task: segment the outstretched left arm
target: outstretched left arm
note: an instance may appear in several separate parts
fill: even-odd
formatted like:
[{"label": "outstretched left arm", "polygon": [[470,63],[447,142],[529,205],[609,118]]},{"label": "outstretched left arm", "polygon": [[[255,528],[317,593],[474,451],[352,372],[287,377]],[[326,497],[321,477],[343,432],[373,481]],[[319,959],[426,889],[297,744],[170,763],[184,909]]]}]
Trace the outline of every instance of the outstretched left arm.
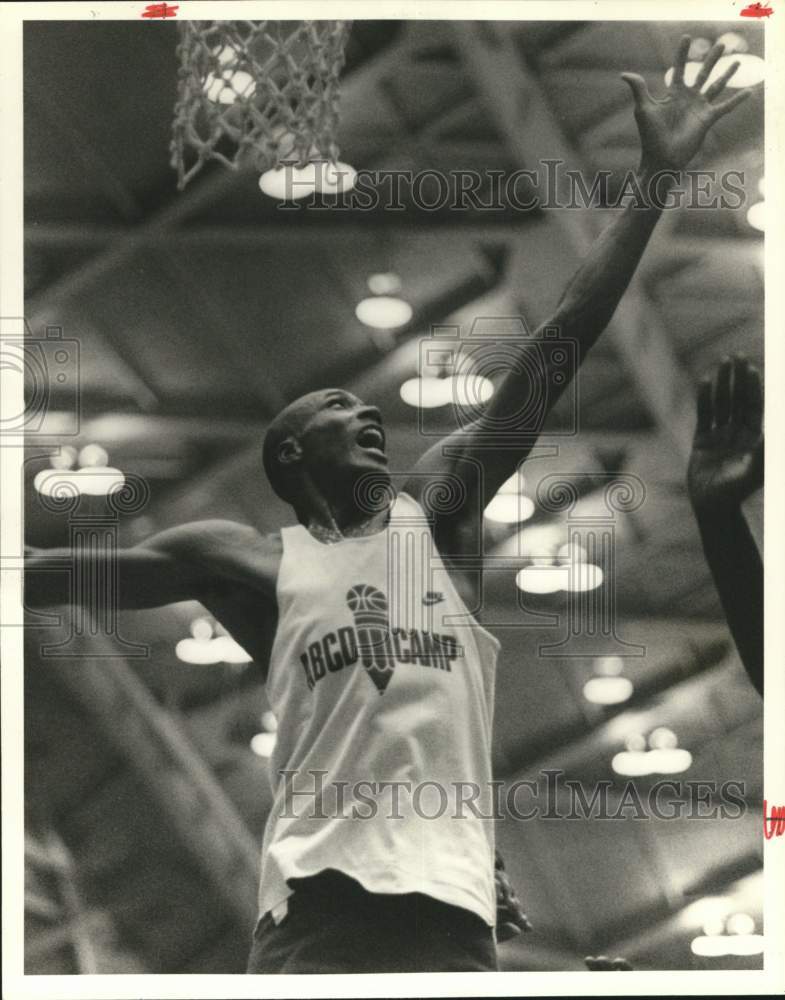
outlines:
[{"label": "outstretched left arm", "polygon": [[[505,376],[479,419],[430,449],[420,460],[406,489],[415,496],[421,495],[428,482],[452,475],[462,479],[469,494],[461,510],[437,519],[436,530],[437,543],[445,550],[459,555],[461,528],[475,521],[486,502],[530,452],[537,432],[530,427],[515,429],[515,416],[531,391],[530,370],[523,362]],[[701,94],[704,85],[724,48],[718,44],[709,52],[692,87],[684,83],[684,69],[690,44],[689,35],[682,38],[675,61],[673,78],[663,99],[652,98],[642,77],[632,73],[621,74],[634,93],[635,115],[641,139],[641,157],[638,174],[642,192],[646,192],[653,177],[666,171],[678,173],[697,153],[709,128],[750,94],[743,89],[725,100],[717,100],[736,69],[736,62]],[[629,203],[616,220],[599,236],[561,298],[554,314],[543,327],[558,328],[561,337],[576,342],[578,366],[606,327],[632,277],[662,211],[647,200],[647,207]],[[568,384],[572,372],[556,387],[547,364],[542,374],[548,387],[547,400],[550,409]],[[482,467],[481,490],[460,454],[470,454]],[[504,426],[504,437],[494,437],[494,428]],[[521,355],[531,347],[529,339],[521,348]],[[667,177],[660,182],[659,202]]]},{"label": "outstretched left arm", "polygon": [[697,424],[687,475],[688,493],[695,515],[705,555],[739,656],[751,682],[762,697],[764,690],[764,583],[762,558],[742,511],[742,501],[763,485],[763,402],[760,374],[742,357],[723,361],[712,379],[705,379],[700,386],[697,405]]}]

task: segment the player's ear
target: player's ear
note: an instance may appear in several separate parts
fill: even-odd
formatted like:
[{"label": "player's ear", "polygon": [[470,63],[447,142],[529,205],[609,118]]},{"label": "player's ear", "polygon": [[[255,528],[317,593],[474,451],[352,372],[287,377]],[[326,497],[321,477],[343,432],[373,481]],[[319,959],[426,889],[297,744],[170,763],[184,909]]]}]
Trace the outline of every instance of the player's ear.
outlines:
[{"label": "player's ear", "polygon": [[302,453],[302,449],[299,442],[293,437],[286,437],[278,446],[277,453],[277,457],[280,464],[291,466],[300,460]]}]

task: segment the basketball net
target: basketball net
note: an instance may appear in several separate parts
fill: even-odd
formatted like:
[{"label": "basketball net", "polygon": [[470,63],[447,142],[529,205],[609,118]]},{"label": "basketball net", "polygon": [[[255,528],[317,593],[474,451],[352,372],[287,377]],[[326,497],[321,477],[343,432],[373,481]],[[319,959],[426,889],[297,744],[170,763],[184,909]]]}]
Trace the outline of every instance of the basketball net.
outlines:
[{"label": "basketball net", "polygon": [[178,23],[180,38],[177,50],[179,63],[178,88],[171,146],[171,161],[178,174],[178,187],[181,191],[209,160],[216,160],[233,169],[246,166],[263,171],[286,164],[300,167],[315,161],[337,162],[338,148],[334,140],[338,122],[339,82],[351,21],[182,21]]}]

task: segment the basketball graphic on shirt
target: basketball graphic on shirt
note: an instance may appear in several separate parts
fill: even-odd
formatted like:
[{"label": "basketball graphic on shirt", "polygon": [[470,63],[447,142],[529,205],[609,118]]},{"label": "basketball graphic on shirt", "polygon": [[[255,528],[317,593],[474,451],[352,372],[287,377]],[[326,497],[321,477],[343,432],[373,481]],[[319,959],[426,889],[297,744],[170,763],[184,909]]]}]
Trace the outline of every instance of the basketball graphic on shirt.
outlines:
[{"label": "basketball graphic on shirt", "polygon": [[394,669],[394,660],[388,653],[387,642],[390,632],[387,597],[382,591],[368,584],[359,584],[352,587],[346,595],[347,605],[353,614],[358,640],[358,650],[362,664],[379,692],[383,694],[392,677]]},{"label": "basketball graphic on shirt", "polygon": [[375,623],[381,620],[387,622],[388,603],[386,595],[379,589],[367,584],[359,584],[351,588],[347,594],[347,603],[355,618],[355,622],[367,620]]}]

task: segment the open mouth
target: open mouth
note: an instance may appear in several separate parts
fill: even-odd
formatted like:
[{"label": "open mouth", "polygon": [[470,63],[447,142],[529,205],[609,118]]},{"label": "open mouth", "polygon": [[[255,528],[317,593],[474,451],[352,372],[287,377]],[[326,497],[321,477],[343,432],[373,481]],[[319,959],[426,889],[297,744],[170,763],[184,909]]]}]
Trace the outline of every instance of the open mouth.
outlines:
[{"label": "open mouth", "polygon": [[383,454],[385,446],[385,437],[384,432],[377,424],[364,427],[358,434],[356,439],[358,444],[365,449],[381,451]]}]

